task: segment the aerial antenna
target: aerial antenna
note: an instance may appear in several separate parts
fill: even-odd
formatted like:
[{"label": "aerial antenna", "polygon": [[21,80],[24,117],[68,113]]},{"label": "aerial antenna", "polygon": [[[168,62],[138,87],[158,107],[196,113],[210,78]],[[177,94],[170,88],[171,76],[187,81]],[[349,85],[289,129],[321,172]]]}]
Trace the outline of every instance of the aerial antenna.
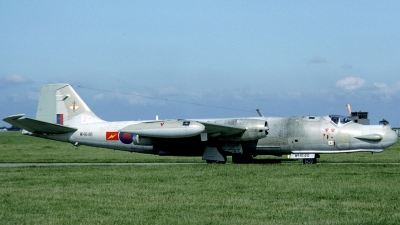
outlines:
[{"label": "aerial antenna", "polygon": [[352,114],[351,111],[351,109],[350,104],[346,104],[346,106],[350,115]]},{"label": "aerial antenna", "polygon": [[265,116],[261,113],[260,109],[256,109],[256,110],[260,117],[264,117]]}]

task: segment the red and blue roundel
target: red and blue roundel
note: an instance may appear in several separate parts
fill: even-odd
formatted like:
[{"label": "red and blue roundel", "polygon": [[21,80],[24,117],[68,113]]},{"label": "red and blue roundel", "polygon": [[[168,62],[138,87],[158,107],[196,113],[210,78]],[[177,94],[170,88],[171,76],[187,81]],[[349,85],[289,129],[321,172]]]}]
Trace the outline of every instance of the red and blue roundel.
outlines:
[{"label": "red and blue roundel", "polygon": [[122,143],[127,144],[131,144],[133,141],[133,134],[125,132],[119,132],[119,139]]}]

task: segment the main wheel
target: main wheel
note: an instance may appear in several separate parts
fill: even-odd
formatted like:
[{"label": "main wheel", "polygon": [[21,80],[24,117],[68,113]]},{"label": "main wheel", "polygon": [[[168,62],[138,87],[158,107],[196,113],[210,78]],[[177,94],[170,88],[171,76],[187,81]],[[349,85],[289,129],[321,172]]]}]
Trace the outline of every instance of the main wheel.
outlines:
[{"label": "main wheel", "polygon": [[307,159],[303,159],[303,164],[316,164],[317,161],[316,158],[305,158]]}]

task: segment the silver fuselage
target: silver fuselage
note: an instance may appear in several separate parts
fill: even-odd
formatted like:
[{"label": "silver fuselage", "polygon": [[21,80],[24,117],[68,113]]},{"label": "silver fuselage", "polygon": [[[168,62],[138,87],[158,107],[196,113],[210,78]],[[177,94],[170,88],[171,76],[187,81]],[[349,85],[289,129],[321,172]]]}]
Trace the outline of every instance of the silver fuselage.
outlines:
[{"label": "silver fuselage", "polygon": [[[323,117],[309,116],[301,117],[265,117],[269,128],[267,137],[258,140],[256,150],[253,149],[251,153],[255,155],[280,155],[296,153],[312,153],[321,154],[340,153],[363,152],[380,152],[396,143],[398,138],[397,134],[392,130],[390,126],[376,125],[362,125],[351,121],[347,123],[336,123],[328,116]],[[122,128],[142,123],[147,121],[122,121],[120,122],[102,122],[80,125],[77,131],[72,133],[59,135],[39,135],[40,137],[69,142],[76,145],[84,145],[107,148],[125,151],[153,154],[159,154],[151,144],[140,143],[139,136],[133,133],[128,137],[132,141],[123,143],[123,134],[117,132]],[[201,143],[200,138],[192,138],[186,147],[187,155],[202,155],[201,149],[197,154],[191,151],[191,142],[193,147],[198,147]],[[208,119],[206,120],[196,120],[218,123],[224,123],[232,119]],[[119,137],[109,138],[110,132],[115,132]],[[361,137],[373,137],[367,139]]]},{"label": "silver fuselage", "polygon": [[380,152],[396,143],[398,138],[397,134],[392,130],[390,126],[376,125],[364,125],[356,123],[352,121],[345,123],[335,122],[328,116],[323,117],[307,116],[301,117],[270,117],[266,118],[269,126],[269,132],[266,138],[260,139],[257,146],[257,151],[260,154],[273,154],[278,155],[296,153],[339,153],[362,152]]}]

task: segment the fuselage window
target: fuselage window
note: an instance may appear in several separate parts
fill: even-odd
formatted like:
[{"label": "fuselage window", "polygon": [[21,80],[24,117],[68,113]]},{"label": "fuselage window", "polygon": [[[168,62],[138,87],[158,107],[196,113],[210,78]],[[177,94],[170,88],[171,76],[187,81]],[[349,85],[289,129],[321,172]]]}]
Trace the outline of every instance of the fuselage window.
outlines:
[{"label": "fuselage window", "polygon": [[351,121],[351,119],[347,117],[342,117],[344,118],[341,118],[340,122],[342,123],[340,124],[344,124],[347,123]]},{"label": "fuselage window", "polygon": [[338,124],[339,120],[339,118],[335,116],[331,116],[331,120],[336,124]]},{"label": "fuselage window", "polygon": [[330,115],[331,120],[336,124],[345,124],[351,121],[352,121],[349,117],[343,116],[334,116]]}]

